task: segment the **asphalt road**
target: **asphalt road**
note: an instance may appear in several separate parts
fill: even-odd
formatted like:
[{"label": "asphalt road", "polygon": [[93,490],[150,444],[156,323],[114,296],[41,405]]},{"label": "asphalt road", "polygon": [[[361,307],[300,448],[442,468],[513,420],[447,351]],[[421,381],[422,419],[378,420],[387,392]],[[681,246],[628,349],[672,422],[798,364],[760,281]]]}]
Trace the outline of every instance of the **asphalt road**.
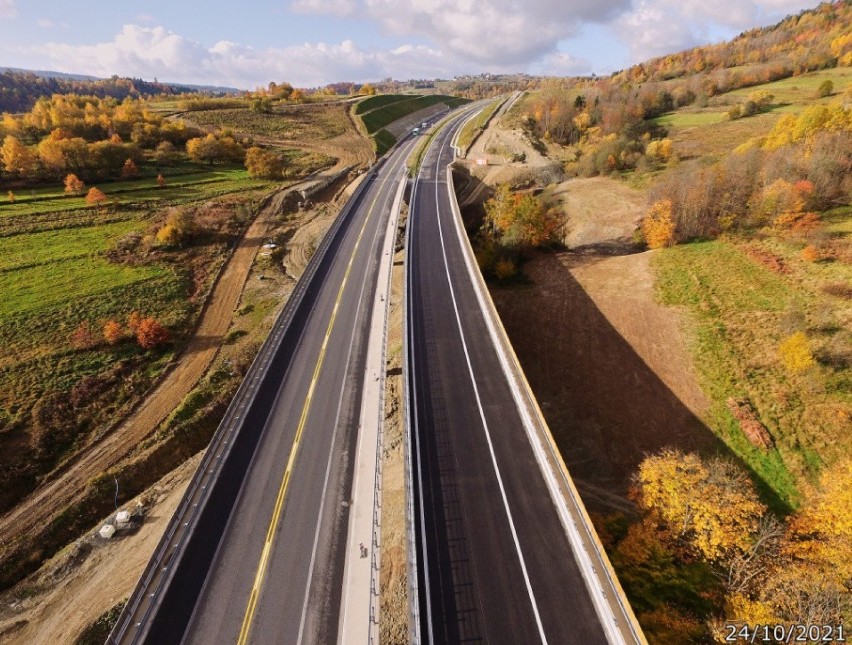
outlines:
[{"label": "asphalt road", "polygon": [[336,643],[354,454],[365,373],[366,348],[382,238],[405,158],[414,141],[405,143],[383,163],[342,220],[323,260],[299,286],[303,294],[299,306],[285,310],[237,396],[162,543],[112,638],[114,642],[184,643]]},{"label": "asphalt road", "polygon": [[534,454],[494,348],[466,268],[449,201],[445,167],[453,159],[449,142],[454,129],[450,126],[438,138],[425,157],[412,199],[407,280],[409,352],[407,363],[413,426],[413,473],[422,643],[548,643],[561,645],[607,643],[604,632]]}]

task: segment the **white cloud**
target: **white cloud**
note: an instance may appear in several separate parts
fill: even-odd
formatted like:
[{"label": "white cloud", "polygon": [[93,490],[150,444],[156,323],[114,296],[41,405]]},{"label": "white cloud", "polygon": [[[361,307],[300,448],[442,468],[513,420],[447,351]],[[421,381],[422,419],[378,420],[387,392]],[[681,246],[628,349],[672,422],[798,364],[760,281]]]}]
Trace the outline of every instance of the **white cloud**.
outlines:
[{"label": "white cloud", "polygon": [[552,76],[575,76],[591,74],[594,70],[590,61],[584,58],[579,58],[563,52],[554,52],[544,56],[541,60],[531,65],[529,70],[531,74],[536,74]]},{"label": "white cloud", "polygon": [[353,14],[356,8],[356,4],[354,0],[294,0],[290,6],[293,11],[297,13],[311,13],[329,15],[341,17]]},{"label": "white cloud", "polygon": [[49,43],[24,52],[40,56],[35,65],[60,71],[90,74],[100,76],[121,75],[184,82],[225,85],[248,89],[267,84],[270,80],[287,81],[297,86],[312,87],[339,80],[362,82],[390,76],[398,78],[418,78],[455,75],[461,70],[440,51],[423,45],[404,45],[391,50],[364,50],[349,39],[337,44],[307,43],[285,47],[259,49],[225,40],[208,47],[161,27],[152,28],[126,24],[112,41],[90,45],[76,45]]},{"label": "white cloud", "polygon": [[707,42],[714,27],[735,36],[737,32],[762,24],[772,24],[790,13],[812,6],[813,2],[803,2],[799,0],[639,0],[630,11],[618,17],[613,23],[618,36],[631,51],[633,62],[639,62],[648,58],[678,51]]},{"label": "white cloud", "polygon": [[[508,67],[521,68],[547,54],[555,51],[559,41],[576,33],[584,22],[603,22],[630,8],[630,0],[599,0],[593,3],[582,0],[360,0],[357,14],[369,16],[391,34],[404,37],[425,37],[448,56],[454,56],[471,66],[493,70]],[[348,6],[355,4],[355,0],[296,0],[301,11],[310,11],[312,6],[326,7],[342,3]]]},{"label": "white cloud", "polygon": [[17,10],[15,6],[14,0],[0,0],[0,17],[5,18],[14,18],[17,14]]}]

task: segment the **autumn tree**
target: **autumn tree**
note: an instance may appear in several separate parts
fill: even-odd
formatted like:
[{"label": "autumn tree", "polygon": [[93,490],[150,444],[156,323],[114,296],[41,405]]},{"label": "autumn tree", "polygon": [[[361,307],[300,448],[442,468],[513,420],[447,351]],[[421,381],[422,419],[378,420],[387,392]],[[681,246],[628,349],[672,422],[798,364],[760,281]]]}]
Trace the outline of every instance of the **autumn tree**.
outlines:
[{"label": "autumn tree", "polygon": [[134,310],[128,315],[127,324],[128,328],[132,334],[136,335],[138,331],[140,323],[145,317],[138,311]]},{"label": "autumn tree", "polygon": [[122,339],[124,335],[124,331],[122,325],[118,322],[114,320],[109,320],[104,324],[103,333],[104,340],[110,345],[114,345]]},{"label": "autumn tree", "polygon": [[136,330],[136,336],[139,346],[146,350],[152,349],[168,342],[169,338],[168,330],[155,318],[151,317],[147,317],[140,320]]},{"label": "autumn tree", "polygon": [[124,163],[121,173],[122,178],[127,179],[135,178],[139,176],[140,172],[138,167],[132,159],[128,158]]},{"label": "autumn tree", "polygon": [[166,181],[163,175],[159,173],[156,179],[158,186],[158,187],[162,188],[166,186]]},{"label": "autumn tree", "polygon": [[274,152],[265,150],[259,147],[251,147],[246,151],[245,164],[250,176],[274,179],[275,178],[280,179],[284,168],[284,161],[282,157]]},{"label": "autumn tree", "polygon": [[212,164],[223,160],[225,154],[224,149],[220,141],[213,134],[209,134],[204,137],[199,137],[191,139],[186,143],[186,150],[189,157],[195,162]]},{"label": "autumn tree", "polygon": [[66,195],[72,195],[77,196],[82,195],[85,188],[85,183],[81,180],[74,173],[70,173],[65,177],[64,184],[64,191]]},{"label": "autumn tree", "polygon": [[7,135],[4,139],[2,147],[0,149],[0,159],[6,172],[17,174],[23,177],[28,177],[34,174],[37,164],[37,155],[27,146],[21,143],[19,139],[11,135]]},{"label": "autumn tree", "polygon": [[640,508],[658,520],[672,537],[688,544],[702,557],[709,562],[722,562],[749,549],[757,532],[760,520],[767,509],[758,501],[753,484],[742,471],[726,461],[718,459],[706,463],[697,455],[667,449],[643,460],[636,478],[636,500]]},{"label": "autumn tree", "polygon": [[496,195],[485,203],[485,228],[495,235],[503,246],[524,248],[529,247],[538,247],[555,240],[564,223],[564,214],[556,208],[548,208],[535,196],[530,193],[520,194],[512,194],[507,184],[502,184],[497,190]]},{"label": "autumn tree", "polygon": [[811,491],[806,502],[793,517],[790,524],[789,539],[785,552],[796,560],[809,563],[822,576],[828,576],[844,585],[852,585],[852,560],[849,556],[852,550],[852,461],[848,458],[824,469],[819,479],[819,487]]},{"label": "autumn tree", "polygon": [[162,141],[157,145],[154,156],[157,164],[168,166],[174,165],[177,161],[179,154],[174,144],[170,141]]},{"label": "autumn tree", "polygon": [[86,203],[90,205],[98,207],[107,201],[107,195],[102,191],[96,187],[92,187],[88,192],[85,199]]},{"label": "autumn tree", "polygon": [[641,224],[642,233],[649,248],[654,249],[672,246],[675,242],[675,223],[672,210],[672,200],[665,199],[654,203],[643,218]]},{"label": "autumn tree", "polygon": [[817,91],[817,98],[824,98],[832,95],[834,91],[834,83],[829,79],[825,79],[820,85]]},{"label": "autumn tree", "polygon": [[194,234],[197,228],[192,213],[183,209],[175,208],[170,211],[164,225],[157,233],[156,238],[158,243],[171,246],[179,245],[187,242]]},{"label": "autumn tree", "polygon": [[7,195],[9,203],[13,203],[16,201],[16,197],[13,191],[9,190]]}]

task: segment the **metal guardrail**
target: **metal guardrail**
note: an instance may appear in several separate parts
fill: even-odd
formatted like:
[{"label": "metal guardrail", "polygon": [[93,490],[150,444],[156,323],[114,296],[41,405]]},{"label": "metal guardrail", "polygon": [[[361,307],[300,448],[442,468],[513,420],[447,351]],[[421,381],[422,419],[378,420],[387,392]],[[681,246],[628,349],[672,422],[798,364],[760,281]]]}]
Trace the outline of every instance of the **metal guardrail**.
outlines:
[{"label": "metal guardrail", "polygon": [[[251,408],[257,391],[257,386],[265,380],[271,361],[279,349],[285,334],[302,303],[309,286],[355,204],[370,183],[369,177],[383,161],[379,161],[366,172],[364,179],[344,206],[315,252],[247,372],[212,439],[201,462],[163,536],[106,643],[119,643],[129,636],[133,643],[146,636],[145,630],[166,589],[172,581],[172,566],[175,555],[182,553],[183,548],[192,536],[200,515],[208,502],[212,486],[231,453],[235,438],[242,430],[246,414],[241,418],[241,412]],[[140,620],[130,624],[146,596],[150,601]],[[161,567],[165,573],[153,591],[148,588]],[[172,542],[182,525],[187,529],[176,542]],[[142,629],[142,633],[130,634],[131,628]],[[197,495],[200,499],[190,507],[190,503]]]},{"label": "metal guardrail", "polygon": [[409,255],[411,232],[411,214],[417,182],[415,177],[412,187],[409,209],[409,215],[406,222],[405,243],[403,310],[403,382],[404,454],[405,460],[404,473],[406,500],[406,522],[409,613],[409,640],[412,645],[421,645],[418,575],[417,542],[415,532],[413,468],[412,447],[412,416],[409,404],[411,397],[411,387],[409,373],[410,342],[409,337],[409,295],[411,291],[409,287],[410,265]]}]

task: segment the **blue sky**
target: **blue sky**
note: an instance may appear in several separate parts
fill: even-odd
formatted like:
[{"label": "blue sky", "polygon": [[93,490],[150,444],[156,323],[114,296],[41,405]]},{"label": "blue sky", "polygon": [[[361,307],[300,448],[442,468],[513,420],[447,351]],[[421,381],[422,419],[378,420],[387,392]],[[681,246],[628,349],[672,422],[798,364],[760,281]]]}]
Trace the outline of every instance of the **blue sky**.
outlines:
[{"label": "blue sky", "polygon": [[697,44],[727,39],[750,27],[765,25],[817,3],[792,0],[242,0],[234,1],[148,0],[141,2],[34,0],[0,0],[0,66],[46,69],[104,76],[116,74],[168,81],[225,85],[250,89],[273,80],[307,88],[337,81],[375,81],[389,76],[397,79],[446,77],[481,72],[522,72],[557,75],[606,74],[647,58]]}]

